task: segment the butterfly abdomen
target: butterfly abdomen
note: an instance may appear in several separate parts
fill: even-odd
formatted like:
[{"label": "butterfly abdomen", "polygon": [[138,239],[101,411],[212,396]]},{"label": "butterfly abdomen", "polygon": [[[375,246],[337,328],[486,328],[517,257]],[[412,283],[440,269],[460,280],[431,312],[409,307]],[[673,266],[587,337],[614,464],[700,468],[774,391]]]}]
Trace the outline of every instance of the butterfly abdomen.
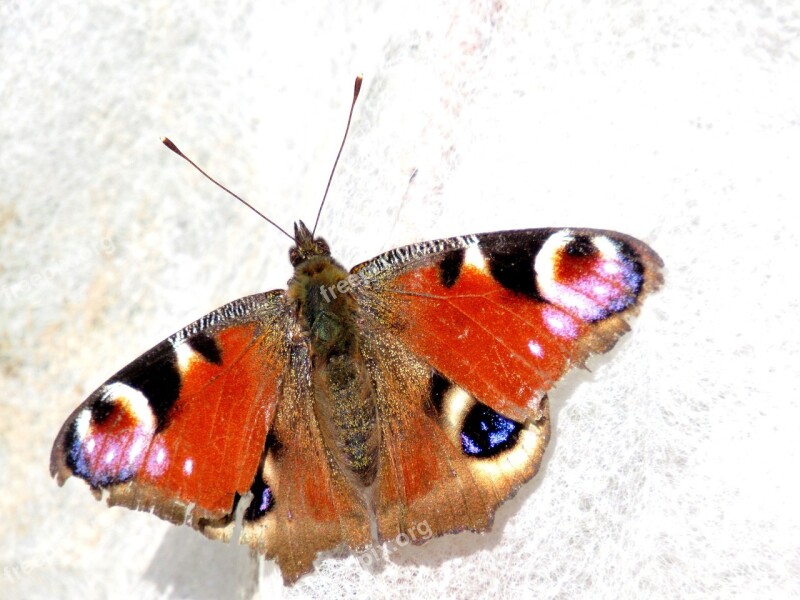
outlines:
[{"label": "butterfly abdomen", "polygon": [[337,461],[366,486],[374,479],[379,436],[376,424],[376,410],[373,390],[361,353],[356,323],[357,305],[349,290],[348,273],[328,255],[310,258],[296,267],[295,275],[289,286],[289,298],[294,303],[304,343],[308,345],[312,362],[312,388],[314,392],[315,412],[326,446]]}]

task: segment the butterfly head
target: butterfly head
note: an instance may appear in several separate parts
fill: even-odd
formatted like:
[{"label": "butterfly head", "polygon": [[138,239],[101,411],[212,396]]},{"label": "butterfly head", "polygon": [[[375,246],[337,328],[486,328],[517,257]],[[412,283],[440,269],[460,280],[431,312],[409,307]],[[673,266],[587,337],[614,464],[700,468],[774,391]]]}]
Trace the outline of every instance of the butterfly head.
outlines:
[{"label": "butterfly head", "polygon": [[313,234],[302,221],[298,221],[294,227],[294,232],[295,246],[290,248],[289,255],[290,261],[293,267],[295,267],[311,258],[319,256],[330,256],[330,248],[328,244],[324,239],[314,236]]}]

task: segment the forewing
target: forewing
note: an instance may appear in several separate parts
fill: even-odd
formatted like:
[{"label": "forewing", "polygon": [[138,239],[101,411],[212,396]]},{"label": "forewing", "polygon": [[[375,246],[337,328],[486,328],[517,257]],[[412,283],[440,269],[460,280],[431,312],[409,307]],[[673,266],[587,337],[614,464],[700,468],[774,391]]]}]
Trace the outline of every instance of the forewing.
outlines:
[{"label": "forewing", "polygon": [[251,487],[280,395],[288,353],[289,320],[283,293],[277,291],[243,298],[219,308],[170,337],[115,374],[71,414],[57,436],[51,455],[51,473],[61,484],[72,475],[85,479],[99,497],[106,490],[109,504],[152,512],[175,523],[187,522],[210,537],[228,539],[232,528],[231,514],[239,495],[246,494]]},{"label": "forewing", "polygon": [[591,352],[606,352],[628,328],[625,318],[637,311],[643,298],[661,284],[661,260],[647,245],[629,236],[609,231],[582,229],[535,229],[466,236],[411,246],[392,251],[352,270],[359,280],[356,292],[368,322],[388,324],[410,349],[433,368],[506,417],[522,421],[537,410],[543,394],[574,364],[581,364]]}]

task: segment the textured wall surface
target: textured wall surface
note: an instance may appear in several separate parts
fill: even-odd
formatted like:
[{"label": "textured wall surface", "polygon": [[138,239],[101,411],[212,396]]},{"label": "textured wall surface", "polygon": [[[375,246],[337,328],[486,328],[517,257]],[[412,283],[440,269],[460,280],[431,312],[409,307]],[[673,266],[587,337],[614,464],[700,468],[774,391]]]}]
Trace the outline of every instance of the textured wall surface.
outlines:
[{"label": "textured wall surface", "polygon": [[[518,597],[552,598],[799,597],[800,589],[798,458],[798,193],[800,189],[800,13],[794,1],[609,1],[304,3],[197,2],[183,7],[167,1],[62,3],[33,0],[0,5],[0,548],[0,598],[355,598]],[[378,568],[364,569],[355,555],[327,556],[292,589],[283,589],[275,565],[251,558],[246,548],[216,543],[147,515],[95,502],[82,482],[73,479],[60,490],[48,475],[49,446],[68,413],[108,376],[175,330],[230,299],[285,285],[290,274],[286,240],[159,145],[167,134],[198,162],[281,224],[313,219],[343,130],[353,77],[360,71],[366,85],[320,227],[341,261],[350,266],[391,247],[425,239],[499,229],[571,225],[617,229],[648,241],[666,261],[666,287],[650,299],[630,334],[610,354],[590,361],[591,372],[571,373],[551,396],[555,431],[540,474],[500,509],[492,533],[449,535],[417,548],[383,549]]]}]

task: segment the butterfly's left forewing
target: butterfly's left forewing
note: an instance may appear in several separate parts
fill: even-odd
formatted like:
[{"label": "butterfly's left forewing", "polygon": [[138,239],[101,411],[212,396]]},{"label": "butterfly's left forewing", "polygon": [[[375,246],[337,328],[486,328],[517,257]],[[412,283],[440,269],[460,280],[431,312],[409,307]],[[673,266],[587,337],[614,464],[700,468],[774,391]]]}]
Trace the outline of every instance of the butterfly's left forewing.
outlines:
[{"label": "butterfly's left forewing", "polygon": [[85,479],[97,494],[107,490],[109,504],[151,511],[170,521],[188,522],[211,537],[227,539],[232,531],[231,514],[237,499],[251,488],[282,386],[287,352],[288,324],[282,291],[245,297],[220,308],[168,338],[116,374],[91,395],[65,422],[54,444],[51,456],[51,472],[61,484],[72,475]]},{"label": "butterfly's left forewing", "polygon": [[365,356],[375,367],[383,441],[375,503],[380,537],[386,540],[424,521],[434,534],[467,529],[486,530],[498,505],[536,472],[550,434],[546,393],[571,366],[582,364],[592,352],[606,352],[628,328],[625,318],[637,311],[643,298],[661,284],[661,260],[645,243],[616,232],[582,229],[537,229],[466,236],[395,249],[353,269],[364,324]]}]

